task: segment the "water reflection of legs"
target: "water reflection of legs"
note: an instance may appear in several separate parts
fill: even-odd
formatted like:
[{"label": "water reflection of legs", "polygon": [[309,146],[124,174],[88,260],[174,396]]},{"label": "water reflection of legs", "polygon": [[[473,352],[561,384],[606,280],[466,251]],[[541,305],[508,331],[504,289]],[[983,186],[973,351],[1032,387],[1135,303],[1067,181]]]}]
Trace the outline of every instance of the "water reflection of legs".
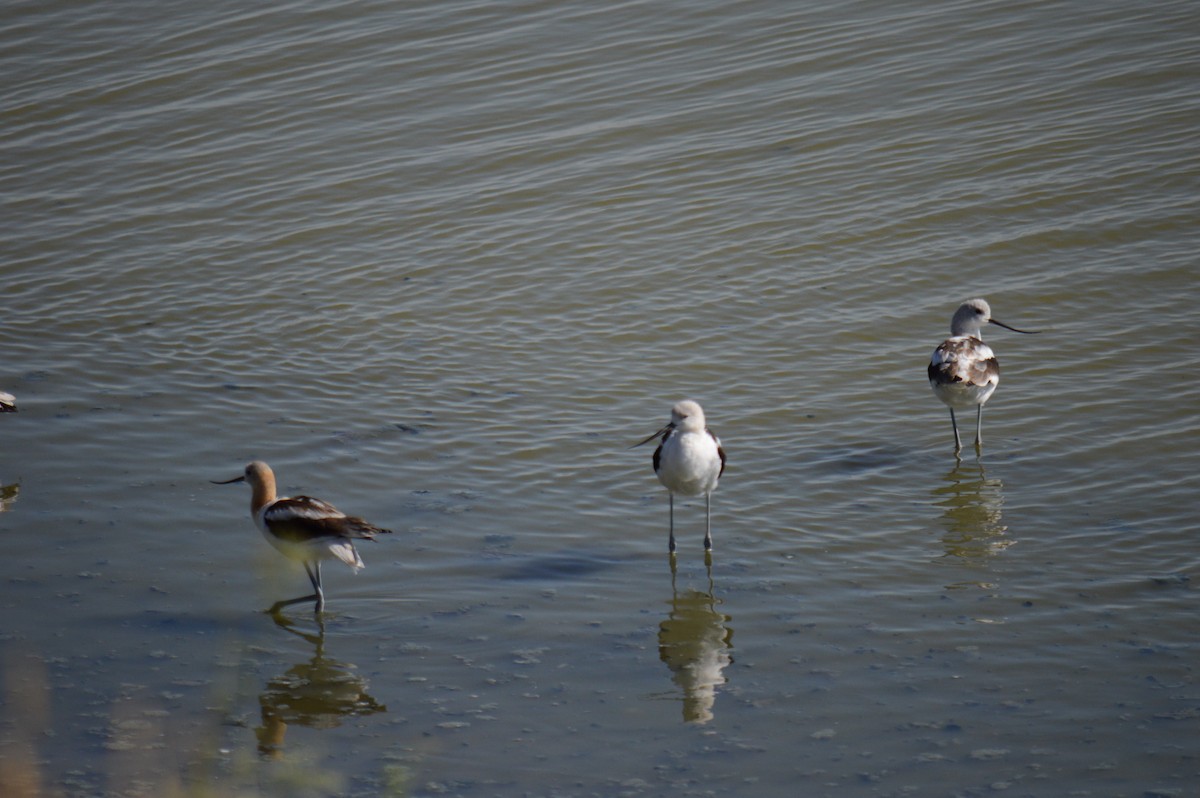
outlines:
[{"label": "water reflection of legs", "polygon": [[673,681],[683,690],[683,718],[685,722],[703,724],[713,719],[717,685],[725,683],[724,668],[732,662],[731,649],[732,629],[728,624],[732,617],[717,611],[710,557],[706,557],[708,592],[689,589],[680,594],[676,586],[676,568],[672,559],[672,590],[671,609],[667,618],[661,622],[658,637],[660,659],[671,669]]},{"label": "water reflection of legs", "polygon": [[313,646],[313,657],[295,665],[269,682],[259,696],[262,724],[256,731],[260,754],[276,758],[282,751],[288,724],[316,728],[331,728],[339,726],[342,718],[385,712],[386,707],[378,703],[367,691],[367,683],[357,672],[356,666],[325,657],[325,629],[323,619],[318,616],[316,632],[301,631],[297,624],[276,611],[271,617],[280,628],[304,640]]},{"label": "water reflection of legs", "polygon": [[1003,482],[998,478],[988,478],[980,461],[967,464],[960,461],[943,478],[942,483],[932,491],[933,505],[942,508],[942,522],[946,530],[942,538],[946,555],[967,559],[991,556],[1009,547],[1015,542],[1007,534],[1007,527],[1002,520],[1003,494]]},{"label": "water reflection of legs", "polygon": [[[704,559],[708,585],[708,595],[714,595],[714,582],[712,568],[713,564],[713,560],[711,551],[706,551]],[[671,576],[672,593],[676,594],[677,560],[672,555],[669,560]]]}]

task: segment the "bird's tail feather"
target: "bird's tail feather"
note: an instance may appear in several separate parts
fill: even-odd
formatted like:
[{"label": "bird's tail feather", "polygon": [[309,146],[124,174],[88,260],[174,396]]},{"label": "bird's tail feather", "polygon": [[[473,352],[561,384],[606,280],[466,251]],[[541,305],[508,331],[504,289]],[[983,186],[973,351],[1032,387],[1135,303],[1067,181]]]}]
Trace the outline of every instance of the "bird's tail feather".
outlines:
[{"label": "bird's tail feather", "polygon": [[331,554],[357,571],[365,567],[364,563],[352,543],[348,540],[341,540],[330,543],[329,550]]}]

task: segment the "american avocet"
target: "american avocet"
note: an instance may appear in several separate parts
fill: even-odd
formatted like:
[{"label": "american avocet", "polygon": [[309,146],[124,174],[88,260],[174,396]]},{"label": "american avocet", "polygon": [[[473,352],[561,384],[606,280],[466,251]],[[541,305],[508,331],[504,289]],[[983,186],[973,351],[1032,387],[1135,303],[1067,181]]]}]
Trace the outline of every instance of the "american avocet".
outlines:
[{"label": "american avocet", "polygon": [[966,410],[975,407],[977,411],[977,425],[975,443],[977,451],[982,449],[981,426],[982,407],[994,392],[999,382],[999,366],[993,350],[981,339],[981,328],[989,322],[1018,333],[1031,334],[1038,332],[1019,330],[992,318],[989,304],[983,299],[972,299],[962,304],[954,314],[951,324],[952,335],[934,350],[928,369],[928,378],[935,395],[949,407],[955,439],[955,454],[962,450],[954,409]]},{"label": "american avocet", "polygon": [[17,412],[16,401],[14,395],[1,391],[0,392],[0,412]]},{"label": "american avocet", "polygon": [[691,400],[683,400],[674,405],[671,412],[671,421],[661,429],[639,443],[635,447],[661,437],[661,441],[653,456],[653,466],[659,481],[669,490],[670,514],[669,552],[675,553],[676,547],[673,531],[673,497],[677,493],[689,496],[705,495],[706,504],[706,531],[704,546],[706,551],[711,551],[711,497],[725,468],[726,456],[718,437],[706,427],[704,413],[699,404]]},{"label": "american avocet", "polygon": [[216,484],[247,482],[252,487],[251,514],[256,524],[268,542],[287,557],[302,562],[315,590],[314,594],[276,603],[271,609],[272,614],[285,606],[315,599],[315,611],[320,613],[325,605],[321,579],[321,559],[338,559],[358,571],[364,564],[353,544],[354,539],[373,540],[376,535],[392,531],[373,525],[358,517],[348,516],[322,500],[305,496],[277,497],[274,473],[265,462],[255,461],[247,465],[242,475]]}]

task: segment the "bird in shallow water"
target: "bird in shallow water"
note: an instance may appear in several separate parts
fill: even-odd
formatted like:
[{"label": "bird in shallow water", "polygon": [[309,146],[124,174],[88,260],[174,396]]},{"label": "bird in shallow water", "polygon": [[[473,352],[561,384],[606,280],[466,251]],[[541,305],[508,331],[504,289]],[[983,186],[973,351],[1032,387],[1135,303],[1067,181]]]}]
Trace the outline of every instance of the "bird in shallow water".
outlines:
[{"label": "bird in shallow water", "polygon": [[726,455],[718,437],[707,428],[704,412],[696,401],[683,400],[673,406],[670,423],[634,446],[640,446],[652,440],[662,438],[653,455],[653,466],[658,479],[669,490],[670,514],[669,552],[673,555],[676,549],[673,527],[673,500],[676,493],[688,496],[704,495],[706,502],[706,530],[704,546],[707,553],[712,549],[711,526],[711,495],[715,490],[726,465]]},{"label": "bird in shallow water", "polygon": [[315,612],[322,613],[325,603],[321,577],[321,560],[338,559],[357,571],[365,566],[354,545],[353,540],[374,540],[377,535],[391,532],[357,517],[346,515],[327,502],[306,496],[277,497],[275,474],[265,462],[253,461],[247,465],[243,474],[230,480],[212,482],[219,484],[246,482],[252,487],[251,514],[258,528],[269,543],[286,556],[303,564],[315,591],[312,595],[276,602],[269,611],[274,613],[289,605],[311,600],[315,601]]},{"label": "bird in shallow water", "polygon": [[974,406],[977,412],[975,446],[978,454],[982,448],[981,425],[982,408],[996,389],[999,381],[999,365],[993,350],[982,341],[981,330],[985,324],[991,323],[1019,333],[1033,334],[1037,332],[1016,329],[992,317],[989,304],[983,299],[973,299],[963,303],[956,311],[951,322],[951,336],[934,350],[927,370],[930,385],[936,396],[949,407],[954,432],[956,456],[962,449],[954,410],[968,410]]},{"label": "bird in shallow water", "polygon": [[11,394],[1,391],[0,392],[0,412],[17,412],[17,409],[15,397]]}]

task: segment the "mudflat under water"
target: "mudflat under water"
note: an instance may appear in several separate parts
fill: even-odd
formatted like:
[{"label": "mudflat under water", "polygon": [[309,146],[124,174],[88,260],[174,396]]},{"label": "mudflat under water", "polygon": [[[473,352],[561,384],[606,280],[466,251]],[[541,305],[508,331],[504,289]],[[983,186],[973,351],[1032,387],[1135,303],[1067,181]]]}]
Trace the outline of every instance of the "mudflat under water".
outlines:
[{"label": "mudflat under water", "polygon": [[[0,28],[0,208],[0,389],[16,394],[20,413],[0,415],[0,668],[0,795],[17,795],[736,795],[1189,796],[1199,781],[1197,437],[1200,55],[1195,4],[1000,3],[374,3],[13,5]],[[302,570],[267,547],[251,524],[245,487],[209,484],[238,474],[250,458],[269,461],[287,494],[310,493],[396,531],[362,550],[364,572],[325,567],[328,612],[319,620],[301,606],[276,619],[261,610],[308,587]],[[927,388],[924,367],[959,301],[984,295],[998,318],[1039,336],[988,329],[1004,378],[984,415],[984,456],[954,458],[948,413]],[[678,564],[666,558],[667,501],[638,442],[685,396],[701,401],[730,458],[713,506],[715,553],[704,562],[702,500],[677,501]]]}]

